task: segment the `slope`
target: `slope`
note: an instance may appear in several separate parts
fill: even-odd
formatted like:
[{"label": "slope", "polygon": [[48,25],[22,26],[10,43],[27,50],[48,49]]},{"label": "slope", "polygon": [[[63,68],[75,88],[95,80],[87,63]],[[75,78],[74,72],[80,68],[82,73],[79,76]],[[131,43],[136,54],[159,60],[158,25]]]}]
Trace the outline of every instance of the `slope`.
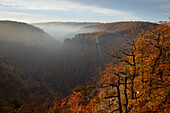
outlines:
[{"label": "slope", "polygon": [[53,97],[52,89],[47,90],[48,85],[45,81],[45,77],[54,74],[51,70],[55,71],[58,57],[59,59],[59,51],[61,51],[61,44],[56,40],[40,29],[27,24],[9,21],[1,21],[0,24],[0,105],[0,110],[6,112],[10,111],[11,109],[16,108],[23,104],[29,103],[35,101],[40,102],[44,101],[45,97]]}]

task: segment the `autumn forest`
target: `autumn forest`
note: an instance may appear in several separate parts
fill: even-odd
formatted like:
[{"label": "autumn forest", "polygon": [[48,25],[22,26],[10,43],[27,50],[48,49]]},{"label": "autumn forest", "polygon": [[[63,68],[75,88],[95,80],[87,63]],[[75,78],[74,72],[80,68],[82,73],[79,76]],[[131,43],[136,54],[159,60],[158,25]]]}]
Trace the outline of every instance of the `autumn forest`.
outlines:
[{"label": "autumn forest", "polygon": [[[7,112],[12,113],[169,113],[170,111],[170,76],[169,78],[170,70],[170,47],[170,27],[168,22],[157,23],[143,22],[126,22],[104,23],[81,23],[67,22],[32,24],[33,25],[12,21],[0,21],[0,112],[5,113]],[[61,27],[65,28],[65,31],[61,32]],[[65,40],[59,40],[65,37]],[[74,27],[74,31],[70,29]],[[54,38],[55,36],[59,39]]]},{"label": "autumn forest", "polygon": [[[169,96],[169,83],[170,79],[169,74],[169,47],[170,27],[166,24],[160,24],[138,34],[138,38],[133,38],[135,33],[133,32],[123,39],[123,44],[117,48],[107,49],[107,53],[115,60],[107,64],[107,65],[102,72],[99,68],[98,74],[94,79],[93,77],[93,82],[86,85],[79,85],[75,87],[72,91],[70,95],[62,99],[58,98],[54,99],[51,103],[44,103],[42,108],[49,108],[43,110],[46,112],[50,112],[69,113],[73,112],[78,113],[117,113],[115,112],[122,113],[169,113],[169,101],[170,103]],[[34,109],[36,110],[41,109],[42,105]]]}]

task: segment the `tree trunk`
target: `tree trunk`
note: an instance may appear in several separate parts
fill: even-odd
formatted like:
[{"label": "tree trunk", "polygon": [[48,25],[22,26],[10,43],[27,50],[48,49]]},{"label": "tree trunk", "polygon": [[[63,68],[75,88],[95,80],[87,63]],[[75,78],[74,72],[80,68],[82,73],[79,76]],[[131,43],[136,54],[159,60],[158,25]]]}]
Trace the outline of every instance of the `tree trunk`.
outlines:
[{"label": "tree trunk", "polygon": [[121,101],[120,88],[119,89],[120,85],[120,76],[118,76],[118,82],[117,91],[119,103],[119,109],[120,113],[122,113],[122,108]]},{"label": "tree trunk", "polygon": [[125,101],[126,99],[125,104],[125,113],[128,113],[128,103],[127,90],[127,71],[126,73],[124,85],[125,89],[124,89]]}]

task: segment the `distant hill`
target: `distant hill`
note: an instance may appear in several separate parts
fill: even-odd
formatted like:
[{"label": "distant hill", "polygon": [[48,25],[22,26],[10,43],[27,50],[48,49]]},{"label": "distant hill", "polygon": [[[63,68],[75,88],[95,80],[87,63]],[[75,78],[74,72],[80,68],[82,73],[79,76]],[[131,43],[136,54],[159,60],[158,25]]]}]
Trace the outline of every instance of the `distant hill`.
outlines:
[{"label": "distant hill", "polygon": [[81,33],[88,32],[102,32],[100,31],[113,33],[120,32],[128,32],[132,30],[140,30],[144,29],[143,30],[150,27],[154,25],[156,25],[156,24],[148,22],[144,22],[137,21],[133,22],[119,22],[109,23],[105,23],[97,25],[86,26],[79,30],[78,32],[80,33],[83,32]]},{"label": "distant hill", "polygon": [[62,42],[64,42],[62,41],[66,38],[73,38],[74,36],[77,32],[77,31],[86,26],[97,25],[102,23],[98,23],[82,22],[48,22],[46,23],[35,23],[31,24],[42,29],[46,32],[52,36],[56,39]]},{"label": "distant hill", "polygon": [[5,41],[14,43],[18,43],[26,45],[30,47],[42,47],[49,48],[53,46],[57,47],[56,49],[60,47],[60,43],[55,39],[42,30],[38,28],[31,25],[29,25],[25,23],[21,23],[9,21],[0,21],[0,39],[1,41]]}]

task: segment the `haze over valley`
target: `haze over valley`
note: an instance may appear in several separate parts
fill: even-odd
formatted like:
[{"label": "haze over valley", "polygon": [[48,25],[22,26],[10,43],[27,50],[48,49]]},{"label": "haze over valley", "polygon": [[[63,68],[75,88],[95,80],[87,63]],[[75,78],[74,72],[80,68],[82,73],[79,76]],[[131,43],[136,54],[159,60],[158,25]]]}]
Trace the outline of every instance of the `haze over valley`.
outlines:
[{"label": "haze over valley", "polygon": [[170,10],[168,6],[170,2],[169,0],[150,0],[138,1],[132,0],[128,1],[115,1],[111,0],[106,2],[101,0],[88,1],[76,0],[39,0],[35,1],[15,0],[0,0],[0,13],[2,17],[0,19],[0,113],[91,113],[147,113],[170,112],[169,107],[169,93],[170,95],[169,82],[170,79],[169,74],[169,52],[170,24],[168,16]]}]

